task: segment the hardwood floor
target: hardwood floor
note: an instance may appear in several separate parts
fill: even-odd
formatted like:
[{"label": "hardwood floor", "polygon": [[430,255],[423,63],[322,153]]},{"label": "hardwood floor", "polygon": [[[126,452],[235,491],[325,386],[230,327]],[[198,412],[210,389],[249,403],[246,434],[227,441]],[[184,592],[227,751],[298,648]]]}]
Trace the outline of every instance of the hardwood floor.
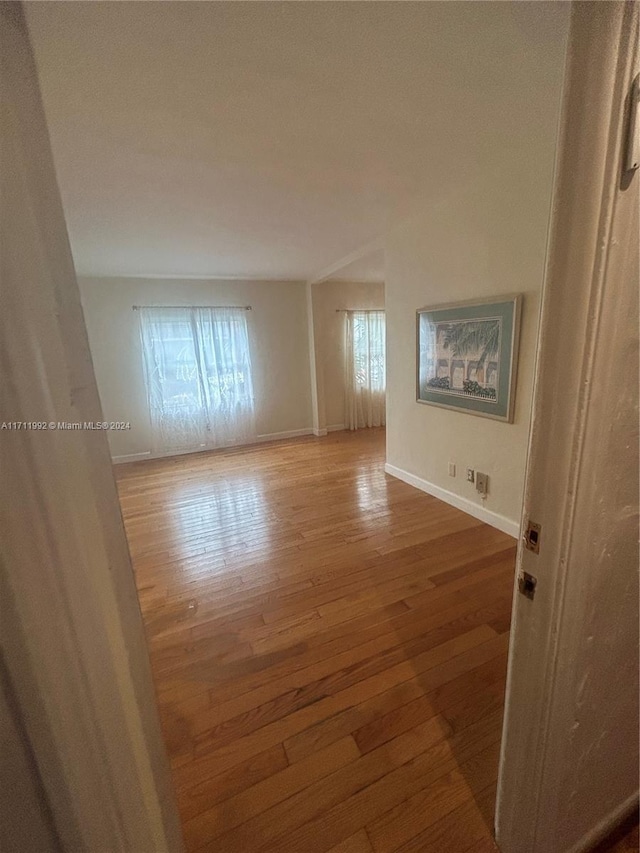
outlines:
[{"label": "hardwood floor", "polygon": [[162,720],[188,850],[249,853],[256,850],[286,853],[429,851],[460,853],[495,850],[491,836],[500,738],[515,550],[515,540],[383,473],[384,430],[364,431],[118,466],[116,473],[146,628]]}]

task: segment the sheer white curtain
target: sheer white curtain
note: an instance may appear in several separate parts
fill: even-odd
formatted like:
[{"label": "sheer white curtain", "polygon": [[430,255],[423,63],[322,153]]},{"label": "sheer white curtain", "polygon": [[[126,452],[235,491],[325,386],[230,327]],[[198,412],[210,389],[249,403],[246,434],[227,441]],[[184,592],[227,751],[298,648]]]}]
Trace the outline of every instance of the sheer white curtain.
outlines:
[{"label": "sheer white curtain", "polygon": [[255,439],[254,403],[246,311],[239,308],[181,307],[139,308],[145,376],[153,438],[153,448],[156,452],[217,447],[250,442]]},{"label": "sheer white curtain", "polygon": [[350,429],[386,425],[385,393],[386,389],[385,336],[385,311],[348,311],[346,315],[345,350],[345,375],[346,397],[345,426]]}]

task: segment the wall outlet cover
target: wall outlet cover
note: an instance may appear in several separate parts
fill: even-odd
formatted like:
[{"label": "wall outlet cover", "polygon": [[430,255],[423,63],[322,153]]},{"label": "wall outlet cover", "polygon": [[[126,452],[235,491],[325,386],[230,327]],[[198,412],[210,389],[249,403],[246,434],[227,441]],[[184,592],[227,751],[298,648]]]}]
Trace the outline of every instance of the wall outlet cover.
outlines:
[{"label": "wall outlet cover", "polygon": [[488,492],[488,482],[489,480],[488,475],[478,472],[476,474],[476,489],[479,494],[486,495]]},{"label": "wall outlet cover", "polygon": [[467,468],[466,475],[467,482],[474,483],[475,476],[474,469],[470,468]]}]

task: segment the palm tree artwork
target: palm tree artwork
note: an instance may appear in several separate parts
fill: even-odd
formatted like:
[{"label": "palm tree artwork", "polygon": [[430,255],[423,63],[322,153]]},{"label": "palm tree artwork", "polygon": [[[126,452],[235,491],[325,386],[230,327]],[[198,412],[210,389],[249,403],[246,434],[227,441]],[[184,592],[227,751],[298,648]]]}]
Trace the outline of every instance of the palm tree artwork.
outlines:
[{"label": "palm tree artwork", "polygon": [[481,399],[496,400],[497,365],[499,360],[501,323],[498,318],[480,319],[435,323],[435,351],[437,368],[434,375],[425,383],[433,390],[466,395]]},{"label": "palm tree artwork", "polygon": [[478,300],[425,307],[416,311],[416,398],[418,402],[513,423],[521,311],[523,299],[522,294],[511,294],[499,299],[484,298]]}]

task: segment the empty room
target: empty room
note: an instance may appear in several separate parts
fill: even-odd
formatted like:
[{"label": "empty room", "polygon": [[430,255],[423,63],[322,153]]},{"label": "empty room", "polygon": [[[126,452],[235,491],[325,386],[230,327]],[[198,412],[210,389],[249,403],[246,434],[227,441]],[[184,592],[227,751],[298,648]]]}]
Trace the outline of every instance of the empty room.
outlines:
[{"label": "empty room", "polygon": [[371,853],[566,853],[638,850],[638,427],[637,420],[638,2],[269,2],[58,2],[1,3],[3,71],[2,332],[3,601],[0,712],[6,756],[0,846],[8,851]]}]

